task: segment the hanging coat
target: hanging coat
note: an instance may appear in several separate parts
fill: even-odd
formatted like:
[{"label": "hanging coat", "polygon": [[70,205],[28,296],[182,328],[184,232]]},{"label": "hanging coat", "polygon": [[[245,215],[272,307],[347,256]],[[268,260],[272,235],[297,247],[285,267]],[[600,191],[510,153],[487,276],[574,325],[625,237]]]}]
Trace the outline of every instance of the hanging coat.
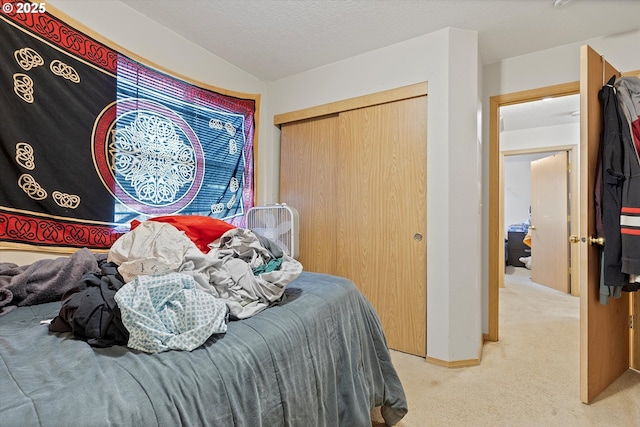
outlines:
[{"label": "hanging coat", "polygon": [[[640,77],[621,77],[615,83],[616,93],[619,104],[619,112],[622,116],[620,121],[623,125],[621,132],[623,160],[623,170],[624,178],[621,191],[620,232],[621,236],[621,266],[622,272],[632,276],[640,275],[640,139]],[[640,287],[640,283],[627,281],[622,290],[627,291],[637,291]]]},{"label": "hanging coat", "polygon": [[[620,222],[620,215],[622,200],[622,189],[625,178],[623,164],[623,144],[622,135],[625,124],[621,121],[622,117],[619,112],[619,106],[614,86],[615,76],[598,92],[603,112],[603,132],[601,138],[602,183],[601,194],[601,212],[603,236],[605,240],[602,269],[602,286],[609,287],[622,287],[627,281],[625,275],[622,271],[622,264]],[[611,296],[618,292],[611,292]]]}]

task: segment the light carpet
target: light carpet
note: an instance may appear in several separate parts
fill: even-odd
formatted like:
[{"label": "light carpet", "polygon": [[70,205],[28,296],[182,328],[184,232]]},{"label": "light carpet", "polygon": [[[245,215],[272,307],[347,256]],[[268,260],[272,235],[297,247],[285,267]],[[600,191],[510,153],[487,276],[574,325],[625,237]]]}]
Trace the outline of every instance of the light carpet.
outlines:
[{"label": "light carpet", "polygon": [[[485,343],[480,365],[466,368],[447,368],[428,363],[422,358],[394,351],[392,358],[406,392],[410,413],[396,426],[403,427],[458,426],[536,426],[585,426],[640,427],[640,372],[629,370],[588,405],[580,401],[580,343],[579,298],[533,283],[530,279],[530,270],[509,267],[505,276],[505,287],[500,290],[500,341]],[[373,427],[384,426],[382,419],[377,410],[373,414]]]}]

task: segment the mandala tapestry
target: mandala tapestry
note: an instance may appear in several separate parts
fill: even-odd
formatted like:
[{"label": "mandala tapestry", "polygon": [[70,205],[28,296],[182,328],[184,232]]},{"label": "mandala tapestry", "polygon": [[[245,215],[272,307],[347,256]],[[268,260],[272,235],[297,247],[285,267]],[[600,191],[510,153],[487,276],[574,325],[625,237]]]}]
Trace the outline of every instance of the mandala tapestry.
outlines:
[{"label": "mandala tapestry", "polygon": [[230,96],[184,81],[145,65],[76,30],[35,3],[26,10],[29,3],[2,0],[0,17],[0,246],[5,242],[55,247],[107,249],[123,233],[128,231],[130,222],[160,215],[202,215],[218,218],[240,227],[244,227],[245,211],[253,205],[253,144],[257,96],[245,98]]}]

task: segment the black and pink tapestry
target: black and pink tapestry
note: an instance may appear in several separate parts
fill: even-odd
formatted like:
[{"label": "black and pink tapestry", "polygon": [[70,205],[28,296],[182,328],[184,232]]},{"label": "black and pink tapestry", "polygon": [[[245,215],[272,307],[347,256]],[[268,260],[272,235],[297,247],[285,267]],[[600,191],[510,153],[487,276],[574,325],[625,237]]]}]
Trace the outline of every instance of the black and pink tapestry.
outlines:
[{"label": "black and pink tapestry", "polygon": [[0,242],[23,243],[37,246],[107,248],[123,233],[129,230],[131,221],[162,215],[202,215],[221,219],[240,227],[244,226],[245,213],[253,204],[253,145],[257,97],[234,97],[184,81],[134,60],[70,26],[41,6],[46,4],[2,0],[0,17]]}]

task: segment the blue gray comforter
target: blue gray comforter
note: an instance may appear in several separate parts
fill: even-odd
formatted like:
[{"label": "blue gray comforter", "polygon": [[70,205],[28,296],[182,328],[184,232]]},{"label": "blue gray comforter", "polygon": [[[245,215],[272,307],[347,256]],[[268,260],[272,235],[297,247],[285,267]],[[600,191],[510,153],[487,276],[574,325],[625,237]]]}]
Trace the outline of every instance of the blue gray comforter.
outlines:
[{"label": "blue gray comforter", "polygon": [[83,341],[50,332],[39,320],[53,318],[61,307],[59,302],[19,308],[0,318],[0,424],[4,426],[245,426],[250,427],[299,426],[303,427],[324,426],[371,427],[370,410],[380,405],[387,424],[395,424],[407,413],[407,404],[402,386],[391,361],[379,320],[372,307],[352,283],[340,277],[304,272],[286,288],[284,301],[248,319],[230,322],[226,333],[212,336],[200,347],[190,352],[177,351],[149,354],[123,347],[93,348]]}]

